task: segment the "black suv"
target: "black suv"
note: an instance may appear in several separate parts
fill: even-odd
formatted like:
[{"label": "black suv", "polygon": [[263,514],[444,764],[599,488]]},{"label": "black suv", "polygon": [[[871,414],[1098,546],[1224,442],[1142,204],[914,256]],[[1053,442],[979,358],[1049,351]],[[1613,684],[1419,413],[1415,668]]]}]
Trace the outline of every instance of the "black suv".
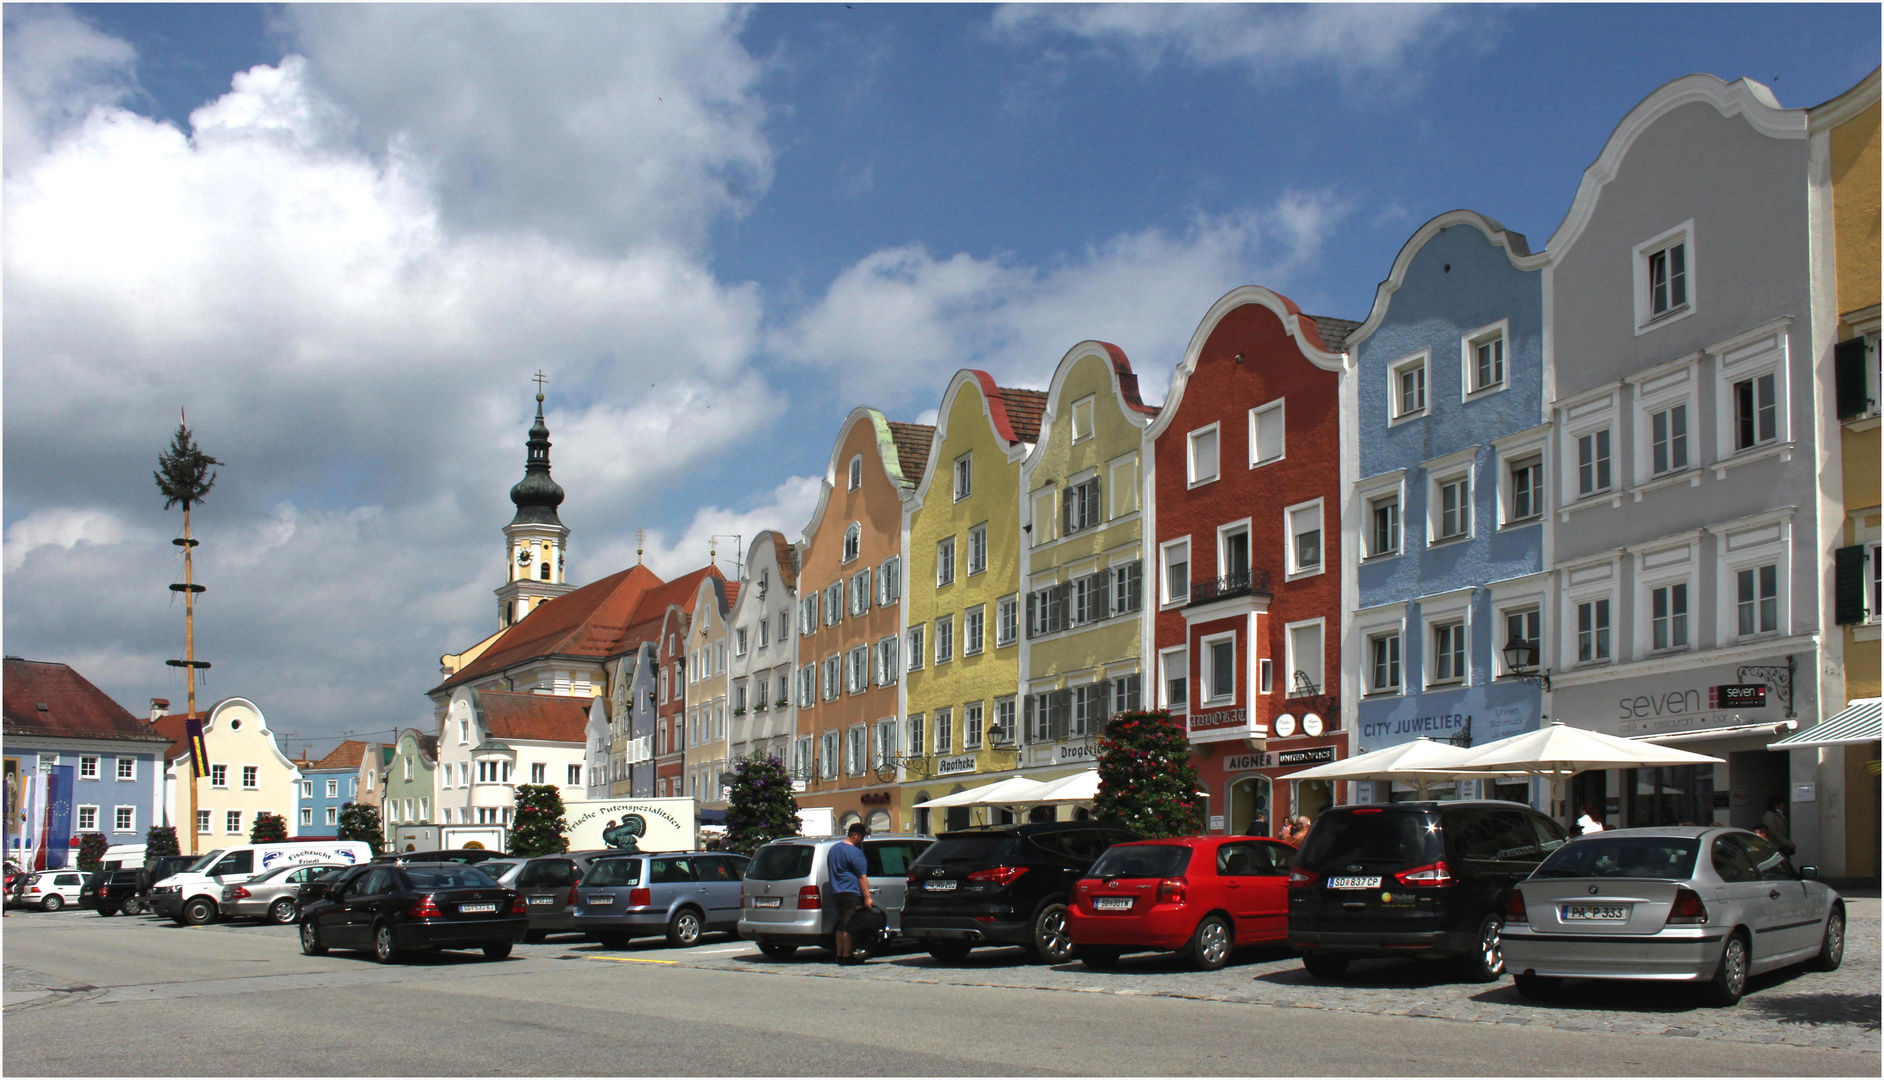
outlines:
[{"label": "black suv", "polygon": [[1074,884],[1110,845],[1143,838],[1125,828],[1090,821],[988,826],[944,833],[916,859],[908,876],[901,923],[901,934],[921,942],[936,959],[959,962],[977,944],[1015,944],[1027,946],[1039,961],[1063,963],[1073,954],[1065,910]]},{"label": "black suv", "polygon": [[116,870],[100,871],[91,874],[82,888],[78,906],[83,909],[94,909],[102,916],[113,916],[122,912],[126,914],[142,914],[146,909],[145,898],[149,892],[150,879],[148,871],[141,868],[121,868]]},{"label": "black suv", "polygon": [[1493,981],[1504,973],[1500,937],[1507,893],[1568,839],[1562,825],[1526,805],[1500,801],[1424,802],[1338,807],[1322,813],[1296,855],[1289,881],[1289,944],[1304,953],[1304,965],[1315,977],[1338,977],[1356,956],[1457,957],[1467,979]]}]

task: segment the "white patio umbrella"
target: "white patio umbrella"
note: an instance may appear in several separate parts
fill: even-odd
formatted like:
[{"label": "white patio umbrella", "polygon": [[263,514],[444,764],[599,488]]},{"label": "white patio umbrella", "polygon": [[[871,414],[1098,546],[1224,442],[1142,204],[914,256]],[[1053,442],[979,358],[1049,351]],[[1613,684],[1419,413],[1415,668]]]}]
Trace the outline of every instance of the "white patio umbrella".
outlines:
[{"label": "white patio umbrella", "polygon": [[1500,774],[1487,770],[1465,768],[1464,763],[1471,759],[1474,751],[1422,737],[1416,740],[1310,768],[1280,777],[1284,780],[1395,780],[1415,785],[1420,799],[1426,799],[1428,785],[1435,782]]},{"label": "white patio umbrella", "polygon": [[1553,721],[1540,729],[1501,739],[1471,751],[1459,768],[1466,773],[1525,773],[1551,779],[1554,799],[1563,802],[1565,783],[1575,774],[1587,771],[1660,766],[1719,764],[1721,759],[1665,746],[1618,737]]},{"label": "white patio umbrella", "polygon": [[1032,796],[1045,784],[1021,777],[1010,777],[991,784],[939,797],[916,805],[916,808],[941,808],[965,806],[995,806],[1002,807],[1031,805],[1040,801]]},{"label": "white patio umbrella", "polygon": [[[1097,769],[1093,768],[1051,781],[1045,781],[1029,800],[1032,804],[1039,805],[1079,803],[1090,803],[1095,801],[1100,787],[1100,777]],[[1209,793],[1200,790],[1197,795],[1207,798]]]}]

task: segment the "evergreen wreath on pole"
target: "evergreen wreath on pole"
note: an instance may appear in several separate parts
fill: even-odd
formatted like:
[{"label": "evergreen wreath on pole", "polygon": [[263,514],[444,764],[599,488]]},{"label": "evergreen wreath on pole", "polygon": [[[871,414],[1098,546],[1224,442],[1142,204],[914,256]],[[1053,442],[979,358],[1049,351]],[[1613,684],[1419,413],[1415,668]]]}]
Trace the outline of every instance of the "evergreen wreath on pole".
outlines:
[{"label": "evergreen wreath on pole", "polygon": [[279,815],[267,811],[257,812],[248,841],[252,844],[285,843],[289,840],[287,823],[285,819]]},{"label": "evergreen wreath on pole", "polygon": [[180,851],[175,828],[171,826],[154,826],[147,831],[145,858],[146,862],[159,857],[180,855]]},{"label": "evergreen wreath on pole", "polygon": [[1192,751],[1184,726],[1164,710],[1125,712],[1110,719],[1100,740],[1097,767],[1100,783],[1094,809],[1098,818],[1127,827],[1150,839],[1199,834],[1202,830],[1202,804],[1198,793],[1200,780],[1192,762]]},{"label": "evergreen wreath on pole", "polygon": [[508,854],[529,857],[561,853],[568,850],[567,829],[560,789],[554,785],[522,784],[516,788],[516,807],[506,843]]},{"label": "evergreen wreath on pole", "polygon": [[374,855],[380,854],[385,843],[383,828],[378,809],[371,805],[348,802],[342,806],[338,818],[337,840],[348,841],[361,841],[367,843]]},{"label": "evergreen wreath on pole", "polygon": [[734,766],[725,820],[727,828],[726,847],[737,854],[751,855],[760,847],[774,839],[799,835],[801,826],[790,775],[778,757],[740,759]]}]

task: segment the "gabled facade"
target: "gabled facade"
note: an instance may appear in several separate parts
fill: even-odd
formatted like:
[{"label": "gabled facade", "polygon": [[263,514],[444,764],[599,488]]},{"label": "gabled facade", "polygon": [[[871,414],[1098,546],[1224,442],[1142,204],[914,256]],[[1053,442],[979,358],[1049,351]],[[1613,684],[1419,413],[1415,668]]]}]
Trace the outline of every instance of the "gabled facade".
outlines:
[{"label": "gabled facade", "polygon": [[609,693],[592,703],[588,730],[589,764],[588,779],[589,799],[621,796],[650,797],[654,794],[654,733],[656,722],[658,671],[658,640],[662,620],[656,620],[640,632],[630,632],[631,647],[610,660]]},{"label": "gabled facade", "polygon": [[[1344,642],[1343,697],[1355,704],[1354,751],[1369,752],[1424,737],[1470,746],[1537,728],[1547,705],[1538,682],[1518,679],[1501,652],[1515,640],[1537,649],[1556,610],[1548,570],[1550,414],[1546,393],[1543,256],[1530,254],[1525,238],[1472,211],[1444,213],[1421,227],[1400,251],[1367,319],[1348,339],[1357,377],[1358,475],[1346,493],[1342,550],[1354,608]],[[1530,802],[1528,782],[1486,784],[1484,794]],[[1357,794],[1386,802],[1386,784],[1369,783]],[[1542,656],[1524,667],[1535,675]]]},{"label": "gabled facade", "polygon": [[767,529],[754,539],[746,554],[742,583],[730,617],[728,760],[775,757],[782,763],[790,763],[795,728],[790,686],[796,666],[797,552],[781,533]]},{"label": "gabled facade", "polygon": [[[1039,391],[998,387],[986,372],[965,369],[955,375],[942,396],[937,423],[920,478],[904,510],[907,563],[903,649],[907,678],[902,705],[908,751],[903,789],[912,810],[898,819],[920,831],[932,827],[928,811],[912,809],[918,802],[1013,774],[1020,766],[1020,533],[1016,530],[1022,461],[1037,438],[1046,395]],[[944,824],[966,826],[970,818],[958,809]]]},{"label": "gabled facade", "polygon": [[166,824],[175,825],[180,849],[185,853],[201,853],[225,845],[246,843],[258,812],[280,815],[293,831],[301,775],[293,762],[282,753],[258,706],[244,698],[227,698],[210,707],[203,719],[204,740],[210,764],[209,774],[196,778],[195,821],[184,821],[192,767],[184,716],[168,715],[157,718],[150,728],[172,740],[167,756],[165,787]]},{"label": "gabled facade", "polygon": [[437,803],[440,813],[440,841],[444,847],[480,847],[504,851],[506,830],[514,815],[516,786],[523,783],[553,785],[565,791],[564,799],[581,797],[589,699],[541,693],[513,693],[462,686],[452,690],[437,741]]},{"label": "gabled facade", "polygon": [[1092,767],[1100,734],[1108,717],[1142,707],[1146,680],[1144,617],[1148,567],[1143,489],[1144,433],[1158,412],[1140,400],[1137,377],[1122,350],[1101,341],[1079,343],[1060,360],[1049,385],[1039,435],[1021,470],[1021,588],[1007,636],[1021,638],[1021,764],[1030,779],[1050,780]]},{"label": "gabled facade", "polygon": [[727,765],[728,680],[727,673],[729,647],[727,617],[739,587],[716,576],[703,579],[698,585],[687,643],[687,703],[685,717],[685,791],[700,807],[724,808],[725,792],[720,777]]},{"label": "gabled facade", "polygon": [[437,735],[406,728],[392,746],[384,784],[383,824],[390,851],[438,850],[441,838],[436,811]]},{"label": "gabled facade", "polygon": [[1146,431],[1144,450],[1154,502],[1157,572],[1146,597],[1159,678],[1157,704],[1184,718],[1210,800],[1206,825],[1211,832],[1273,831],[1279,813],[1314,813],[1336,794],[1325,786],[1294,785],[1296,792],[1276,791],[1275,778],[1345,754],[1352,717],[1338,696],[1342,617],[1340,511],[1345,447],[1352,448],[1353,385],[1342,343],[1353,322],[1302,315],[1290,299],[1260,287],[1246,286],[1228,293],[1209,310],[1193,337],[1158,416]]}]

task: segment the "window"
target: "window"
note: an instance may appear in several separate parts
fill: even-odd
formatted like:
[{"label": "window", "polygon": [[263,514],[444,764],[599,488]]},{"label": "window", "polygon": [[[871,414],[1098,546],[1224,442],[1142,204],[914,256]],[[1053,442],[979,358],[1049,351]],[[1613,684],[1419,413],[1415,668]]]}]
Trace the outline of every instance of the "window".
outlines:
[{"label": "window", "polygon": [[1611,459],[1611,431],[1605,428],[1583,434],[1577,438],[1578,497],[1588,496],[1608,490],[1612,484]]},{"label": "window", "polygon": [[1290,509],[1287,518],[1292,573],[1300,574],[1319,572],[1323,567],[1322,532],[1322,505],[1319,500],[1309,505]]},{"label": "window", "polygon": [[1028,599],[1028,636],[1033,637],[1065,630],[1070,625],[1072,584],[1059,584],[1030,593]]},{"label": "window", "polygon": [[1778,437],[1777,374],[1770,372],[1733,383],[1732,388],[1734,407],[1734,449],[1738,451],[1750,449],[1762,444],[1776,441]]},{"label": "window", "polygon": [[1169,709],[1182,710],[1188,705],[1188,653],[1186,649],[1180,648],[1163,650],[1159,656],[1162,706]]},{"label": "window", "polygon": [[1107,578],[1105,574],[1081,576],[1070,583],[1070,625],[1084,625],[1106,617],[1108,613],[1106,592]]},{"label": "window", "polygon": [[334,826],[338,824],[338,807],[329,807],[325,808],[325,825]]},{"label": "window", "polygon": [[962,745],[964,752],[981,749],[984,707],[981,702],[965,704],[962,725]]},{"label": "window", "polygon": [[962,651],[964,656],[982,653],[985,625],[985,605],[978,605],[964,612]]},{"label": "window", "polygon": [[227,787],[227,765],[212,764],[210,769],[211,783],[212,787],[219,788]]},{"label": "window", "polygon": [[1308,622],[1289,625],[1287,629],[1288,663],[1289,674],[1286,695],[1290,697],[1320,695],[1324,684],[1323,651],[1324,624],[1320,619]]},{"label": "window", "polygon": [[100,774],[100,757],[92,755],[81,755],[79,759],[79,778],[97,780]]},{"label": "window", "polygon": [[1382,693],[1397,692],[1401,686],[1401,634],[1397,631],[1372,636],[1368,640],[1370,663],[1370,675],[1368,689],[1369,693]]},{"label": "window", "polygon": [[925,753],[928,745],[925,739],[924,713],[913,713],[907,719],[908,737],[907,743],[913,753],[919,755]]},{"label": "window", "polygon": [[1437,517],[1434,523],[1435,543],[1469,535],[1471,531],[1472,515],[1470,501],[1470,473],[1436,480]]},{"label": "window", "polygon": [[1162,602],[1168,604],[1188,602],[1190,594],[1189,540],[1185,539],[1164,544],[1160,549],[1164,570],[1162,577],[1164,590]]},{"label": "window", "polygon": [[865,567],[850,579],[850,615],[859,616],[867,613],[870,607],[872,596],[872,568]]},{"label": "window", "polygon": [[778,636],[781,643],[790,637],[790,615],[788,611],[781,611],[778,616]]},{"label": "window", "polygon": [[1652,588],[1650,593],[1652,649],[1656,651],[1684,649],[1688,644],[1688,585],[1683,582]]},{"label": "window", "polygon": [[1203,670],[1199,672],[1204,694],[1199,704],[1206,706],[1227,704],[1236,697],[1236,640],[1234,634],[1204,638],[1200,643]]},{"label": "window", "polygon": [[900,675],[898,651],[898,638],[894,635],[881,639],[876,646],[876,683],[881,686],[893,685]]},{"label": "window", "polygon": [[1027,526],[1031,531],[1032,542],[1036,546],[1043,545],[1055,539],[1054,532],[1056,497],[1051,486],[1033,496],[1031,523]]},{"label": "window", "polygon": [[1686,248],[1685,242],[1677,242],[1647,254],[1648,304],[1650,318],[1654,319],[1686,307],[1688,302]]},{"label": "window", "polygon": [[840,673],[842,661],[840,657],[835,655],[826,658],[823,662],[823,681],[822,694],[823,700],[830,701],[838,698],[840,691]]},{"label": "window", "polygon": [[1070,690],[1071,723],[1067,734],[1076,737],[1086,736],[1099,730],[1103,723],[1103,713],[1106,687],[1102,684],[1086,684]]},{"label": "window", "polygon": [[531,766],[531,783],[539,785],[546,783],[546,775],[547,765],[544,763],[533,763]]},{"label": "window", "polygon": [[1141,676],[1133,674],[1112,680],[1113,702],[1111,712],[1114,716],[1121,713],[1137,711],[1142,707],[1141,688]]},{"label": "window", "polygon": [[1374,557],[1399,553],[1401,544],[1401,517],[1400,496],[1396,493],[1369,500],[1369,556]]},{"label": "window", "polygon": [[836,625],[841,621],[843,613],[843,583],[839,581],[831,584],[825,589],[823,601],[825,620],[825,626]]},{"label": "window", "polygon": [[891,557],[883,562],[877,569],[877,597],[879,606],[895,603],[900,597],[900,557]]},{"label": "window", "polygon": [[855,455],[850,459],[847,472],[848,478],[848,490],[855,491],[861,487],[863,468],[862,455]]},{"label": "window", "polygon": [[1504,612],[1505,634],[1503,644],[1494,642],[1494,651],[1502,658],[1502,649],[1512,644],[1526,644],[1536,651],[1533,655],[1536,659],[1529,667],[1533,673],[1543,662],[1541,638],[1541,612],[1537,606],[1510,610]]},{"label": "window", "polygon": [[338,786],[339,782],[337,778],[331,778],[326,780],[325,785],[325,797],[330,798],[338,798]]},{"label": "window", "polygon": [[1524,521],[1542,514],[1542,455],[1530,455],[1513,461],[1509,467],[1510,492],[1508,522]]},{"label": "window", "polygon": [[78,806],[77,811],[77,823],[76,828],[81,831],[97,831],[98,806]]},{"label": "window", "polygon": [[1433,626],[1432,631],[1433,648],[1432,679],[1433,683],[1463,682],[1467,676],[1466,628],[1463,622],[1452,622]]},{"label": "window", "polygon": [[948,708],[935,709],[933,726],[935,753],[939,755],[950,753],[953,748],[953,723],[952,710]]},{"label": "window", "polygon": [[313,807],[302,807],[299,812],[299,824],[302,826],[313,826]]},{"label": "window", "polygon": [[838,774],[839,734],[833,730],[822,734],[820,738],[820,775],[826,779],[834,779]]},{"label": "window", "polygon": [[[820,593],[813,591],[799,601],[798,609],[799,625],[799,634],[804,635],[814,632],[818,628],[819,614],[818,610]],[[665,686],[663,682],[663,700],[665,700]]]},{"label": "window", "polygon": [[1063,535],[1069,535],[1096,525],[1100,520],[1100,491],[1098,477],[1093,477],[1076,484],[1069,485],[1064,494],[1063,509],[1064,520]]},{"label": "window", "polygon": [[907,634],[908,670],[913,671],[921,669],[924,665],[925,647],[925,633],[926,627],[922,625],[917,625],[909,628]]},{"label": "window", "polygon": [[1249,424],[1250,468],[1281,460],[1285,455],[1284,399],[1279,399],[1249,410]]},{"label": "window", "polygon": [[1208,427],[1190,433],[1188,437],[1188,483],[1192,486],[1216,480],[1219,473],[1218,425],[1213,424]]},{"label": "window", "polygon": [[1015,697],[1009,696],[994,701],[994,719],[989,731],[989,741],[996,746],[1012,746],[1016,737],[1016,702]]},{"label": "window", "polygon": [[1390,369],[1390,422],[1416,417],[1424,414],[1427,404],[1427,355],[1424,353],[1394,365]]},{"label": "window", "polygon": [[137,760],[132,757],[119,757],[115,759],[116,771],[116,779],[127,781],[136,779],[137,771]]},{"label": "window", "polygon": [[241,824],[242,818],[242,810],[228,810],[225,815],[225,832],[239,834],[242,830]]},{"label": "window", "polygon": [[952,660],[954,652],[953,616],[942,616],[935,621],[934,663],[939,664]]},{"label": "window", "polygon": [[846,529],[844,540],[842,561],[848,562],[857,558],[860,554],[861,534],[861,524],[853,521]]},{"label": "window", "polygon": [[212,810],[200,809],[196,813],[196,830],[198,834],[207,834],[211,832]]},{"label": "window", "polygon": [[1128,563],[1109,568],[1110,582],[1110,614],[1115,616],[1139,611],[1142,606],[1142,560],[1134,560]]},{"label": "window", "polygon": [[955,501],[960,501],[972,495],[972,454],[966,454],[955,459],[953,469],[953,496]]},{"label": "window", "polygon": [[995,643],[997,647],[1014,644],[1017,639],[1018,629],[1018,596],[1008,596],[997,601]]},{"label": "window", "polygon": [[1491,333],[1471,338],[1467,342],[1467,376],[1466,383],[1468,394],[1477,393],[1502,386],[1505,381],[1505,336],[1502,328]]},{"label": "window", "polygon": [[1736,573],[1738,632],[1741,637],[1772,632],[1778,630],[1778,566],[1770,564],[1740,570]]},{"label": "window", "polygon": [[1578,663],[1595,663],[1609,660],[1611,656],[1611,604],[1608,598],[1580,602],[1576,606]]},{"label": "window", "polygon": [[1138,510],[1138,472],[1136,457],[1111,464],[1110,488],[1111,494],[1111,514],[1114,519]]},{"label": "window", "polygon": [[987,569],[987,526],[983,524],[972,527],[968,534],[967,574],[971,575],[983,572]]},{"label": "window", "polygon": [[936,582],[938,587],[949,585],[955,580],[955,538],[951,536],[937,543],[937,557]]},{"label": "window", "polygon": [[734,655],[738,657],[744,657],[748,651],[748,630],[742,627],[735,630]]},{"label": "window", "polygon": [[1072,438],[1074,442],[1084,441],[1093,435],[1094,412],[1095,396],[1089,395],[1074,402],[1072,412]]},{"label": "window", "polygon": [[1686,469],[1689,465],[1687,405],[1681,404],[1653,413],[1650,418],[1651,434],[1652,472],[1657,475]]},{"label": "window", "polygon": [[869,687],[869,647],[860,645],[853,648],[845,654],[845,693],[858,694]]},{"label": "window", "polygon": [[877,721],[875,728],[875,751],[874,761],[877,766],[894,765],[896,756],[896,722],[892,719]]},{"label": "window", "polygon": [[1259,659],[1259,693],[1268,694],[1273,692],[1273,661],[1268,658]]}]

